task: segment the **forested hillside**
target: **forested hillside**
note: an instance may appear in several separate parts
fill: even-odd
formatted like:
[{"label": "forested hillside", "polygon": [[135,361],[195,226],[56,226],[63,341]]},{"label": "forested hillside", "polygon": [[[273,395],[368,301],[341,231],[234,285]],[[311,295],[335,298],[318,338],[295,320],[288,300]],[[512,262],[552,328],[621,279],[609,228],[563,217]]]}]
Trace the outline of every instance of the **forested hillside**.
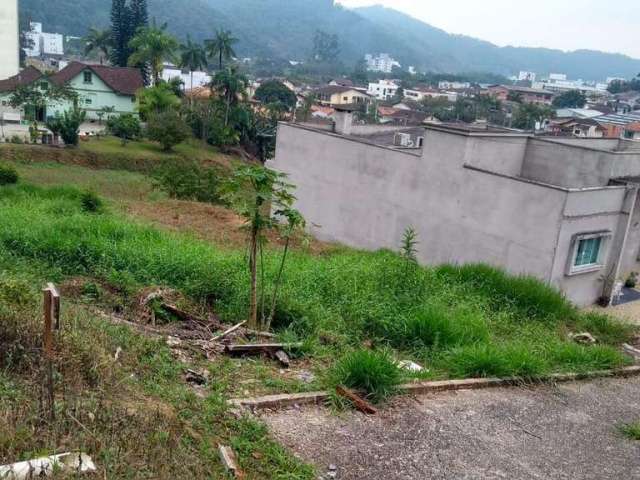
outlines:
[{"label": "forested hillside", "polygon": [[[350,10],[335,4],[332,0],[170,0],[149,0],[150,14],[160,22],[168,22],[171,31],[183,39],[189,33],[196,41],[210,37],[215,30],[222,27],[233,31],[240,40],[237,52],[243,56],[305,60],[311,56],[314,34],[318,29],[339,35],[340,59],[350,66],[366,53],[389,52],[405,65],[414,65],[424,70],[447,72],[483,71],[509,75],[524,69],[544,73],[559,71],[575,78],[600,79],[610,76],[633,77],[640,71],[640,61],[626,56],[585,50],[568,53],[557,50],[530,48],[498,47],[488,42],[460,35],[453,35],[391,9],[372,7]],[[57,31],[74,35],[83,35],[90,26],[103,27],[108,25],[111,0],[20,0],[22,18],[43,22],[47,31]]]}]

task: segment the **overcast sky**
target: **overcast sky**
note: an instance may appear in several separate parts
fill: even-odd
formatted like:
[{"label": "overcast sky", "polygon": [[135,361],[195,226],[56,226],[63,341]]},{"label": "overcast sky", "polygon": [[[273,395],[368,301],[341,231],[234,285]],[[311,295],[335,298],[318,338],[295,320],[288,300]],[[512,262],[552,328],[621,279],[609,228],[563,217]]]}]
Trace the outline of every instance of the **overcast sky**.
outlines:
[{"label": "overcast sky", "polygon": [[463,34],[490,41],[501,46],[507,45],[556,48],[564,50],[589,49],[623,53],[640,59],[640,0],[537,0],[533,1],[507,0],[336,0],[346,6],[353,7],[380,4],[402,11],[428,23],[452,33]]}]

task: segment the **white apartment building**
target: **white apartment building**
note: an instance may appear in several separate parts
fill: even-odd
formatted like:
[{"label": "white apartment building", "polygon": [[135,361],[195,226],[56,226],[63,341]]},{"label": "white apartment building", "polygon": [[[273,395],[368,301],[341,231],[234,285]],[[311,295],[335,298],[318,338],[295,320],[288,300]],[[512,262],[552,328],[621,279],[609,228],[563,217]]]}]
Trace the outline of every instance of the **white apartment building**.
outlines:
[{"label": "white apartment building", "polygon": [[62,34],[43,32],[42,23],[36,22],[30,22],[30,31],[25,33],[26,37],[31,40],[31,48],[25,49],[26,54],[30,57],[51,56],[60,56],[64,55],[64,38]]},{"label": "white apartment building", "polygon": [[365,55],[365,59],[367,66],[367,71],[373,71],[387,73],[391,73],[394,67],[400,68],[401,64],[390,56],[390,54],[382,53],[377,55],[367,54]]},{"label": "white apartment building", "polygon": [[208,85],[211,81],[211,76],[202,71],[184,72],[179,68],[170,64],[165,64],[161,77],[167,82],[175,78],[179,78],[182,82],[185,90],[202,87]]},{"label": "white apartment building", "polygon": [[518,81],[524,81],[535,82],[536,80],[536,74],[535,72],[527,71],[520,71],[518,77]]},{"label": "white apartment building", "polygon": [[442,90],[447,90],[466,89],[471,88],[471,83],[467,82],[449,81],[440,81],[438,85],[438,88]]},{"label": "white apartment building", "polygon": [[379,100],[389,100],[393,98],[396,94],[400,86],[391,80],[379,80],[381,81],[369,83],[367,94]]},{"label": "white apartment building", "polygon": [[404,89],[404,97],[419,102],[423,100],[428,97],[431,98],[445,98],[451,102],[455,102],[459,96],[456,92],[444,91],[429,89]]},{"label": "white apartment building", "polygon": [[18,0],[2,0],[2,8],[0,8],[0,80],[8,78],[17,74],[19,70],[19,45],[18,22]]}]

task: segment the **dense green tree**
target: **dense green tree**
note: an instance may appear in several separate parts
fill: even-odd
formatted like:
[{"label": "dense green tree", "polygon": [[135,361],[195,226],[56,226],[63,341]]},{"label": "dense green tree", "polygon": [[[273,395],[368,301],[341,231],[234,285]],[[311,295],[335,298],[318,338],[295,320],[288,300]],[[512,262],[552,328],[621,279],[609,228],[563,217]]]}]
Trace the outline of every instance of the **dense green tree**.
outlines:
[{"label": "dense green tree", "polygon": [[188,34],[186,42],[180,45],[180,66],[183,68],[188,68],[190,72],[191,82],[190,88],[193,89],[193,72],[197,70],[203,70],[207,65],[207,56],[203,47],[199,44],[192,41]]},{"label": "dense green tree", "polygon": [[545,105],[540,105],[532,103],[527,103],[519,106],[515,114],[513,124],[515,128],[526,130],[534,130],[546,121],[553,118],[556,113],[552,107]]},{"label": "dense green tree", "polygon": [[224,127],[228,127],[231,113],[233,108],[237,106],[241,99],[245,97],[248,84],[248,79],[234,67],[229,67],[218,72],[214,77],[210,85],[211,89],[217,93],[224,106]]},{"label": "dense green tree", "polygon": [[150,139],[160,143],[164,151],[170,151],[175,146],[181,143],[189,138],[191,132],[188,126],[184,120],[176,110],[171,109],[161,112],[152,114],[148,119],[147,128],[147,135]]},{"label": "dense green tree", "polygon": [[176,96],[170,84],[161,81],[159,84],[149,88],[141,89],[137,94],[137,104],[138,111],[144,120],[148,119],[153,113],[159,113],[171,109],[176,109],[180,107],[181,103],[180,99]]},{"label": "dense green tree", "polygon": [[205,40],[205,46],[206,52],[212,59],[217,57],[218,61],[219,69],[222,70],[224,60],[228,61],[237,55],[234,50],[234,46],[238,41],[238,39],[234,37],[230,31],[222,30],[218,30],[215,37],[216,38]]},{"label": "dense green tree", "polygon": [[369,79],[369,73],[367,69],[367,65],[365,59],[360,59],[356,64],[353,72],[351,75],[351,79],[355,85],[368,85]]},{"label": "dense green tree", "polygon": [[297,95],[282,83],[276,80],[270,80],[261,84],[255,92],[255,98],[263,104],[273,104],[278,103],[285,107],[286,111],[291,111],[297,104]]},{"label": "dense green tree", "polygon": [[149,24],[148,18],[148,13],[147,0],[131,0],[130,7],[130,21],[131,35],[134,36],[139,28],[147,27]]},{"label": "dense green tree", "polygon": [[108,132],[117,137],[121,140],[123,146],[125,146],[128,141],[133,140],[141,136],[142,130],[140,122],[137,117],[132,114],[124,114],[110,117],[107,121]]},{"label": "dense green tree", "polygon": [[84,54],[87,55],[97,51],[101,65],[105,60],[110,58],[111,48],[113,44],[112,32],[108,29],[102,30],[94,28],[90,28],[89,32],[85,38],[85,49]]},{"label": "dense green tree", "polygon": [[175,52],[177,51],[179,46],[177,40],[166,32],[166,24],[159,27],[155,26],[139,28],[134,38],[130,41],[129,45],[133,51],[129,59],[129,65],[134,66],[143,64],[149,66],[151,72],[154,85],[159,83],[165,60],[173,60]]},{"label": "dense green tree", "polygon": [[582,108],[586,105],[587,101],[586,95],[578,90],[571,90],[561,94],[554,98],[553,102],[553,106],[557,108]]},{"label": "dense green tree", "polygon": [[523,101],[523,96],[521,93],[514,91],[509,91],[507,95],[507,100],[513,102],[518,103],[522,103]]},{"label": "dense green tree", "polygon": [[65,111],[60,118],[60,121],[58,125],[60,129],[60,134],[66,146],[77,146],[79,139],[79,130],[80,126],[86,117],[86,112],[77,108],[72,108],[72,109]]},{"label": "dense green tree", "polygon": [[131,30],[131,12],[125,0],[112,0],[111,17],[111,26],[112,42],[111,61],[113,65],[123,67],[127,66],[130,54],[130,50],[129,43],[132,37]]}]

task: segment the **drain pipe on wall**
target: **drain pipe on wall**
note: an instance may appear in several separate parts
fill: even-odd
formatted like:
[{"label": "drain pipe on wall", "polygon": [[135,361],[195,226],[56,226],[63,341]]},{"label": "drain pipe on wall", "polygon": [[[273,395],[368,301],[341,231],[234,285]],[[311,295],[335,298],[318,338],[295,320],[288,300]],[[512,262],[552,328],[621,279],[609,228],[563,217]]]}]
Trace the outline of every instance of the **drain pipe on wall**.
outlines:
[{"label": "drain pipe on wall", "polygon": [[612,306],[613,298],[613,293],[622,265],[622,259],[626,246],[638,198],[638,194],[640,186],[636,185],[627,191],[632,192],[632,201],[624,234],[614,269],[610,289],[605,282],[605,289],[609,288],[608,296],[608,307]]}]

